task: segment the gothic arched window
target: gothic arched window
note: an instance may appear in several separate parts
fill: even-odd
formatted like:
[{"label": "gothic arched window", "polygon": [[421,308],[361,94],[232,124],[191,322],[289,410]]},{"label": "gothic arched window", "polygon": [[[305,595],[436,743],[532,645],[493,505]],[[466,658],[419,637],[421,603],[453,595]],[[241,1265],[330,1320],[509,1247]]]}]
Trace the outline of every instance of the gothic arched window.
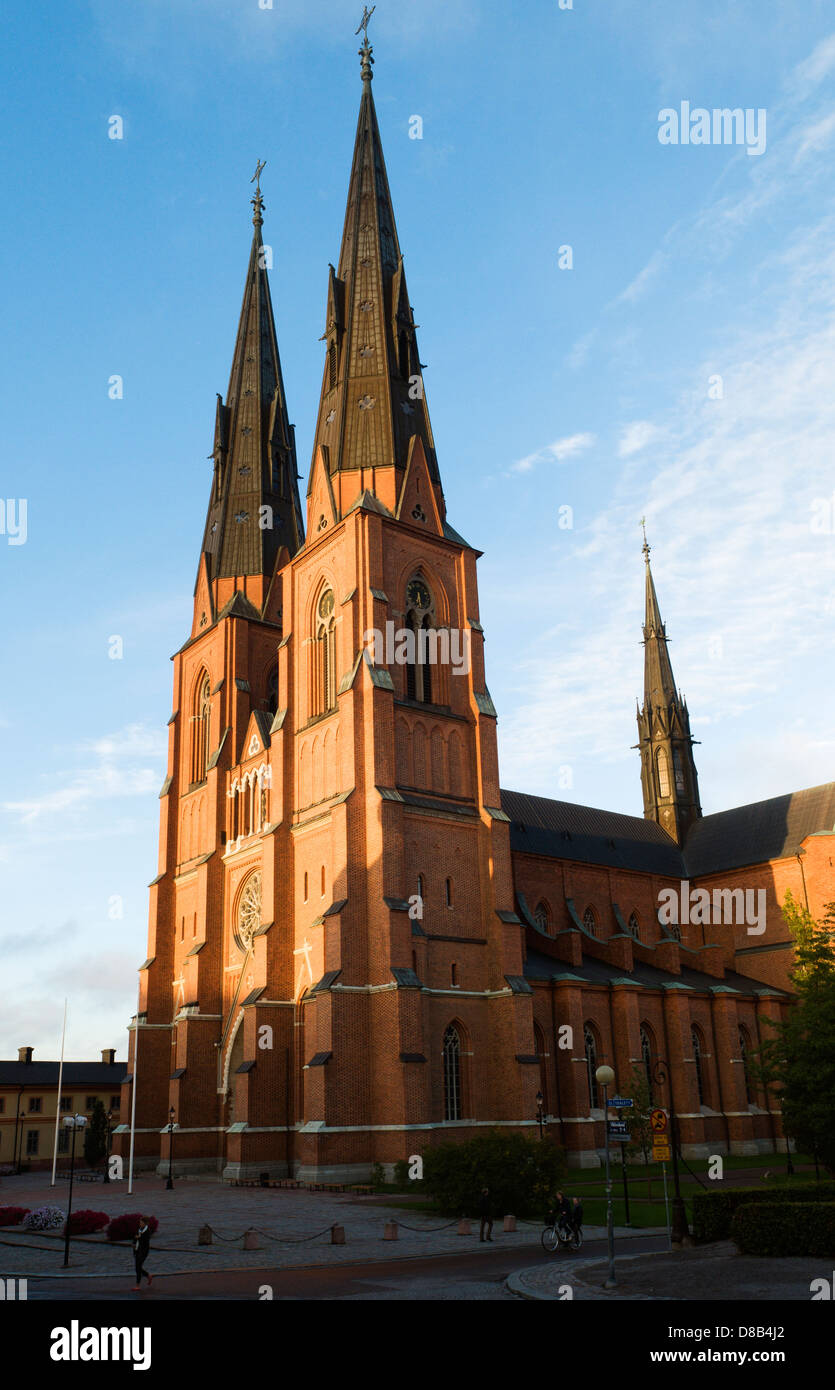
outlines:
[{"label": "gothic arched window", "polygon": [[750,1041],[746,1029],[740,1024],[738,1031],[740,1058],[742,1062],[746,1096],[746,1100],[749,1106],[755,1103],[755,1099],[748,1060],[748,1056],[750,1048]]},{"label": "gothic arched window", "polygon": [[694,1025],[691,1029],[691,1043],[695,1065],[699,1102],[700,1106],[706,1105],[703,1065],[702,1045],[699,1031]]},{"label": "gothic arched window", "polygon": [[210,726],[211,700],[209,676],[205,671],[197,683],[192,720],[192,783],[200,783],[206,779],[210,752]]},{"label": "gothic arched window", "polygon": [[682,761],[680,752],[678,748],[673,748],[673,759],[675,786],[678,793],[686,793],[686,781],[684,767]]},{"label": "gothic arched window", "polygon": [[628,922],[628,928],[629,932],[636,941],[640,941],[640,923],[636,913],[633,911],[630,915]]},{"label": "gothic arched window", "polygon": [[445,1120],[457,1120],[462,1118],[461,1089],[461,1065],[460,1061],[461,1043],[457,1029],[451,1024],[445,1031],[443,1041],[444,1116]]},{"label": "gothic arched window", "polygon": [[278,707],[278,667],[276,663],[270,670],[267,680],[267,711],[273,715],[276,714]]},{"label": "gothic arched window", "polygon": [[588,932],[593,936],[597,936],[597,919],[596,914],[593,908],[589,905],[586,909],[583,915],[583,925]]},{"label": "gothic arched window", "polygon": [[590,1025],[586,1024],[584,1028],[584,1048],[587,1072],[589,1103],[591,1109],[599,1108],[598,1088],[595,1073],[597,1066],[597,1046],[594,1033]]},{"label": "gothic arched window", "polygon": [[668,797],[670,793],[670,788],[669,765],[666,752],[663,748],[658,750],[656,761],[657,761],[659,795],[662,797]]},{"label": "gothic arched window", "polygon": [[642,1063],[647,1084],[650,1104],[653,1100],[652,1049],[651,1039],[647,1030],[643,1025],[640,1029],[640,1044]]},{"label": "gothic arched window", "polygon": [[316,715],[327,713],[336,708],[336,656],[335,633],[335,604],[333,591],[327,587],[322,593],[316,606],[312,713]]},{"label": "gothic arched window", "polygon": [[412,650],[407,652],[408,659],[406,663],[406,698],[426,703],[432,703],[433,694],[432,667],[428,634],[436,626],[434,598],[421,575],[416,575],[409,582],[406,588],[405,626],[411,635],[409,639]]},{"label": "gothic arched window", "polygon": [[539,902],[534,911],[534,920],[538,928],[544,932],[548,932],[550,928],[550,911],[547,903],[544,900]]}]

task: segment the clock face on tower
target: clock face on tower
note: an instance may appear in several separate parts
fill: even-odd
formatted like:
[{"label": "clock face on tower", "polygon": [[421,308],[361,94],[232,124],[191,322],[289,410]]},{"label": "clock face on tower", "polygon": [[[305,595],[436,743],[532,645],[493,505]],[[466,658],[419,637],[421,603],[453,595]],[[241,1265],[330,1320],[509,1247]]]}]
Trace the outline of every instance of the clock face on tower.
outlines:
[{"label": "clock face on tower", "polygon": [[431,597],[427,586],[420,580],[412,580],[409,584],[407,590],[407,601],[409,606],[421,611],[428,610],[431,605]]}]

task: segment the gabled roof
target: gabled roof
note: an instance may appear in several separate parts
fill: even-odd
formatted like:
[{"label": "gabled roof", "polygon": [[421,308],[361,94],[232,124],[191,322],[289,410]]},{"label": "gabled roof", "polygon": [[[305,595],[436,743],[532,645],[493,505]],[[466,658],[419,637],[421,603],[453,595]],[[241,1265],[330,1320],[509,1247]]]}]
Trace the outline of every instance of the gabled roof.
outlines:
[{"label": "gabled roof", "polygon": [[825,784],[746,805],[704,817],[693,824],[685,841],[684,854],[687,875],[691,877],[728,870],[796,854],[804,839],[815,832],[835,832],[835,781]]},{"label": "gabled roof", "polygon": [[[106,1063],[87,1061],[78,1062],[64,1061],[61,1090],[85,1086],[107,1088],[119,1086],[126,1075],[127,1062]],[[34,1061],[27,1063],[14,1060],[0,1060],[0,1085],[50,1086],[58,1083],[59,1065],[57,1061]]]},{"label": "gabled roof", "polygon": [[678,878],[685,876],[681,851],[661,827],[646,819],[502,789],[500,803],[511,821],[511,850],[562,859],[656,873]]}]

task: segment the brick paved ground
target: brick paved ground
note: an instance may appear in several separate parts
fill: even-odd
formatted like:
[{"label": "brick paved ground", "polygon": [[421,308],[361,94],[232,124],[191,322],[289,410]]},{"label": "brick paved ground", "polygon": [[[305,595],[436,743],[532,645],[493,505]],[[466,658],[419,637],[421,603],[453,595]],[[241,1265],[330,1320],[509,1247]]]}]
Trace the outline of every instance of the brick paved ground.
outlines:
[{"label": "brick paved ground", "polygon": [[616,1257],[617,1288],[609,1291],[602,1288],[609,1269],[606,1260],[573,1260],[521,1270],[508,1277],[509,1289],[528,1298],[555,1300],[566,1298],[565,1289],[570,1286],[574,1300],[650,1300],[769,1301],[811,1301],[810,1282],[817,1277],[832,1278],[832,1262],[808,1258],[766,1259],[740,1256],[732,1242],[721,1242],[713,1245],[679,1252]]},{"label": "brick paved ground", "polygon": [[[388,1208],[376,1199],[296,1190],[236,1188],[219,1183],[179,1181],[170,1193],[159,1177],[141,1177],[135,1182],[133,1196],[128,1196],[126,1183],[75,1185],[72,1209],[90,1208],[113,1214],[141,1211],[160,1220],[147,1267],[160,1275],[176,1271],[275,1268],[401,1258],[414,1255],[463,1254],[481,1249],[476,1221],[469,1236],[457,1235],[457,1223],[442,1229],[444,1218]],[[0,1230],[0,1276],[54,1274],[60,1270],[63,1258],[61,1237],[32,1235],[17,1227]],[[129,1247],[112,1246],[102,1237],[74,1238],[71,1250],[72,1274],[123,1274],[132,1267]],[[61,1183],[50,1189],[48,1173],[4,1179],[0,1187],[0,1205],[38,1206],[50,1203],[67,1210],[67,1184]],[[520,1223],[516,1233],[504,1233],[498,1220],[493,1228],[494,1248],[528,1247],[539,1255],[541,1226]],[[257,1228],[260,1250],[243,1251],[242,1234],[249,1227]],[[207,1223],[218,1233],[212,1246],[197,1246],[198,1229]],[[330,1244],[330,1228],[335,1222],[345,1227],[346,1245]],[[389,1218],[399,1222],[398,1241],[383,1240],[384,1225]],[[591,1226],[585,1231],[589,1240],[605,1232]]]}]

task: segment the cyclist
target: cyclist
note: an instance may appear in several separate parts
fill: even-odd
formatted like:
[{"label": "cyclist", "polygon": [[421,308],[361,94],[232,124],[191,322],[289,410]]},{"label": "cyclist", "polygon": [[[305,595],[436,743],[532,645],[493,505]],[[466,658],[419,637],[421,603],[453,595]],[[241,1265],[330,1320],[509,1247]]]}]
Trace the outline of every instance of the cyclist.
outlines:
[{"label": "cyclist", "polygon": [[556,1217],[555,1224],[560,1228],[570,1230],[572,1226],[572,1209],[568,1197],[561,1191],[557,1191]]}]

